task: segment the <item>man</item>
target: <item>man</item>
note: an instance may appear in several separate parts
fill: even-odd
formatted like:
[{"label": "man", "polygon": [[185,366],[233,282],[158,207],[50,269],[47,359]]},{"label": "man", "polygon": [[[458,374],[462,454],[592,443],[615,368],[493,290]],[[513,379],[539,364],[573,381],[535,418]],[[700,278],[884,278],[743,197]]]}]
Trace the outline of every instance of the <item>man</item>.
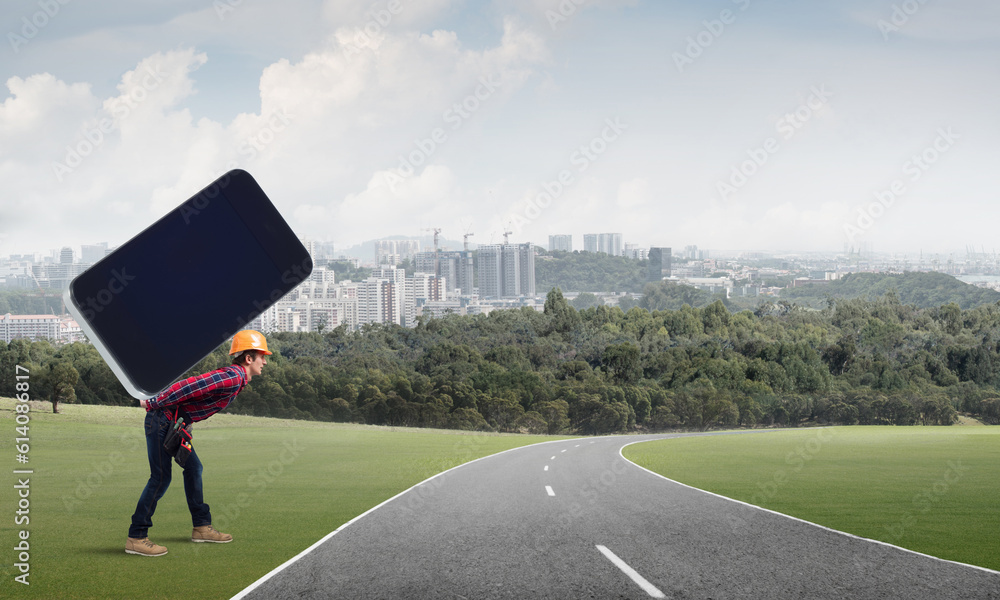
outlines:
[{"label": "man", "polygon": [[[267,364],[265,356],[273,354],[268,350],[265,337],[255,330],[241,330],[233,338],[229,354],[232,358],[232,365],[177,382],[153,399],[140,401],[140,406],[147,409],[144,425],[151,474],[137,504],[128,535],[126,553],[152,557],[166,555],[167,549],[150,541],[147,535],[157,503],[166,491],[171,481],[172,456],[162,446],[175,414],[186,423],[201,421],[225,408],[254,376],[261,374],[263,366]],[[209,505],[204,502],[202,484],[202,463],[193,450],[183,469],[184,489],[193,524],[192,542],[228,543],[233,539],[231,535],[219,532],[213,528]]]}]

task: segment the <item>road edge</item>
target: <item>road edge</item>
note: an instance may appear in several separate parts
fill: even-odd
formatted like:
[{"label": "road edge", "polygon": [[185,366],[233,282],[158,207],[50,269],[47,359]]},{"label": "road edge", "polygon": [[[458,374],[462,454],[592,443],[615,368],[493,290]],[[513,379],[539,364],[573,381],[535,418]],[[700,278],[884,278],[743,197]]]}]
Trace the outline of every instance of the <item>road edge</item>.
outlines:
[{"label": "road edge", "polygon": [[[623,451],[626,447],[636,444],[660,440],[638,440],[627,443],[620,447],[618,452],[620,457],[628,463],[648,473],[672,483],[722,499],[786,518],[844,536],[892,548],[937,561],[969,568],[1000,576],[1000,571],[966,563],[944,559],[882,541],[864,537],[838,530],[796,517],[708,491],[674,480],[655,472],[632,461],[624,456]],[[673,437],[661,438],[662,439],[678,439]]]},{"label": "road edge", "polygon": [[402,491],[344,523],[301,552],[272,570],[233,596],[229,600],[241,600],[270,579],[305,556],[349,526],[382,507],[413,490],[431,481],[452,471],[479,461],[495,457],[510,452],[539,445],[555,443],[563,443],[581,438],[572,438],[561,440],[550,440],[509,449],[485,456],[460,464],[438,473]]}]

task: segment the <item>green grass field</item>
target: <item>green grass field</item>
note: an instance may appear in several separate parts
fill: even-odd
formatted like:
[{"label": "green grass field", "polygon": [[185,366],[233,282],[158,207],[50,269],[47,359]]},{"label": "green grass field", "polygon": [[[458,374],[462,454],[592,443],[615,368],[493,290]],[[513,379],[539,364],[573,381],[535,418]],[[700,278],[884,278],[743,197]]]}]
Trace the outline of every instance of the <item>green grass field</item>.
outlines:
[{"label": "green grass field", "polygon": [[[7,466],[0,501],[0,553],[4,575],[0,588],[2,598],[228,598],[350,519],[432,475],[462,463],[511,448],[556,438],[385,428],[257,418],[220,414],[195,426],[195,446],[203,462],[206,501],[211,505],[215,525],[236,539],[225,545],[190,543],[191,523],[184,496],[180,469],[175,466],[172,484],[158,506],[150,538],[170,549],[165,557],[149,558],[125,555],[124,546],[132,512],[149,475],[142,426],[144,411],[137,408],[60,405],[62,414],[53,415],[49,403],[32,403],[29,465],[15,463],[13,400],[0,399],[0,454]],[[19,526],[14,523],[17,500],[13,470],[26,467],[36,471],[30,477],[30,587],[15,582]]]},{"label": "green grass field", "polygon": [[760,432],[728,436],[703,436],[639,443],[624,449],[624,456],[640,465],[679,482],[853,534],[885,542],[946,559],[1000,570],[1000,427],[880,427],[866,426]]}]

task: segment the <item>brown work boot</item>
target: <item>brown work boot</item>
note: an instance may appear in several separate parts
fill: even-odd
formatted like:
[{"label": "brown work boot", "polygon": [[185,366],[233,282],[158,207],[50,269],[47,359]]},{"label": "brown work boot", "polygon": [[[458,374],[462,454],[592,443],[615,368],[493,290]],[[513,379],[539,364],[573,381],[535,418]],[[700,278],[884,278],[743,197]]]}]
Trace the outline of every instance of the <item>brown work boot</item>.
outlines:
[{"label": "brown work boot", "polygon": [[152,557],[161,556],[167,554],[167,548],[153,543],[146,537],[141,539],[128,537],[126,545],[126,553]]},{"label": "brown work boot", "polygon": [[210,525],[206,525],[204,526],[194,527],[192,534],[192,542],[201,542],[228,543],[234,539],[231,535],[222,533],[216,530]]}]

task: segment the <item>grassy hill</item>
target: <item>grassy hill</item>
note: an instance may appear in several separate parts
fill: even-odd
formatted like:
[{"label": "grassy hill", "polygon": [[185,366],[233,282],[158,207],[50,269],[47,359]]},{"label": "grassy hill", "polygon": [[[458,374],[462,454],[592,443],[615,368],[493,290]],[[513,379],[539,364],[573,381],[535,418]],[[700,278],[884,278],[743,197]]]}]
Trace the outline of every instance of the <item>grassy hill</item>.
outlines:
[{"label": "grassy hill", "polygon": [[826,305],[828,298],[839,299],[861,298],[872,299],[894,291],[903,304],[913,304],[920,308],[932,308],[955,302],[962,310],[1000,301],[1000,292],[967,284],[947,274],[915,272],[898,274],[856,273],[846,275],[839,280],[823,285],[810,285],[782,290],[781,298],[800,305],[822,308]]}]

